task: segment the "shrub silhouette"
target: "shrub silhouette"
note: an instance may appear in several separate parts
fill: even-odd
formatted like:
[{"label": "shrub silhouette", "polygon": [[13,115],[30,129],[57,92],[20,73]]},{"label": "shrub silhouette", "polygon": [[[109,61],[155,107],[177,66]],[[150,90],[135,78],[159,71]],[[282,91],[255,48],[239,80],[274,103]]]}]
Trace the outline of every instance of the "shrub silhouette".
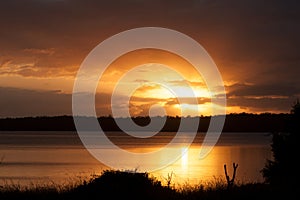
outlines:
[{"label": "shrub silhouette", "polygon": [[175,196],[175,191],[165,186],[162,186],[161,182],[153,178],[149,177],[148,173],[131,172],[125,171],[106,170],[99,176],[82,185],[81,185],[69,193],[77,198],[82,196],[82,199],[86,199],[90,196],[92,196],[96,199],[100,199],[104,197],[108,199],[171,199]]},{"label": "shrub silhouette", "polygon": [[299,182],[299,171],[300,167],[297,160],[299,155],[297,155],[299,143],[300,123],[300,104],[298,99],[292,107],[290,119],[287,123],[286,131],[273,133],[271,148],[273,155],[273,160],[268,160],[265,167],[262,171],[265,182],[270,184],[274,186],[279,186],[282,188],[295,189]]}]

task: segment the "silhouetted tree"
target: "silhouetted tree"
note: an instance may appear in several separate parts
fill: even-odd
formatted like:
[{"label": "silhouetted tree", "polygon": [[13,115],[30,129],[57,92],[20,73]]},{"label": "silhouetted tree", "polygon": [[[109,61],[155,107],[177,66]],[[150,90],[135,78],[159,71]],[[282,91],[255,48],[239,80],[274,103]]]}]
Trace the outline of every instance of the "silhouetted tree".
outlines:
[{"label": "silhouetted tree", "polygon": [[268,160],[262,172],[266,182],[274,186],[284,187],[294,189],[299,183],[300,179],[299,174],[300,167],[298,159],[300,157],[297,155],[299,143],[300,125],[300,104],[298,99],[292,107],[291,111],[291,115],[287,123],[287,127],[285,132],[279,132],[273,133],[272,144],[271,144],[273,156],[273,160]]}]

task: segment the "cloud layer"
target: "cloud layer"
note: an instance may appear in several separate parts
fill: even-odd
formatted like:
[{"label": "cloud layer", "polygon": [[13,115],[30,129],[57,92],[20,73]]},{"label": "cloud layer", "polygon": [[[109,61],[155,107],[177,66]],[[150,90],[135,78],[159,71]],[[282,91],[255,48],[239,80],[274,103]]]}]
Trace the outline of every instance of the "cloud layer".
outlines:
[{"label": "cloud layer", "polygon": [[[170,0],[162,1],[158,0],[144,1],[130,0],[126,1],[118,0],[109,1],[51,0],[44,1],[30,0],[26,1],[8,0],[1,2],[0,9],[0,79],[5,80],[1,82],[0,95],[1,116],[23,115],[43,115],[70,114],[71,99],[70,95],[71,87],[67,89],[61,84],[53,84],[45,87],[43,91],[37,90],[34,86],[22,87],[22,85],[29,85],[30,80],[44,79],[74,79],[77,71],[84,58],[95,46],[108,37],[115,34],[128,29],[145,26],[154,26],[170,28],[183,32],[198,41],[208,52],[216,63],[227,85],[228,105],[248,112],[288,112],[292,103],[300,94],[300,56],[299,52],[300,40],[300,1],[268,1],[252,0],[240,1],[236,0],[224,1],[216,1],[198,0],[192,1]],[[136,81],[146,83],[147,79],[140,80],[137,76]],[[20,80],[18,84],[9,82],[9,80]],[[188,83],[198,85],[197,81],[192,80]],[[181,84],[179,80],[173,84]],[[68,93],[63,92],[68,89]]]}]

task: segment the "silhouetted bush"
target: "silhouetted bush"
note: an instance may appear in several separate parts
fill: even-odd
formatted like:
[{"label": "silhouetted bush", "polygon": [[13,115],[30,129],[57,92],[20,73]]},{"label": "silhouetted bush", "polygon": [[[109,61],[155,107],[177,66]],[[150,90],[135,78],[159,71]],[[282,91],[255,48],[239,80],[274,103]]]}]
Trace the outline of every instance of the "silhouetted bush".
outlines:
[{"label": "silhouetted bush", "polygon": [[300,128],[300,104],[298,100],[292,107],[290,119],[287,124],[286,131],[284,132],[277,132],[273,133],[272,144],[271,144],[273,155],[273,160],[268,160],[265,167],[262,171],[265,181],[275,187],[277,187],[294,190],[298,187],[299,181],[300,176],[298,156],[297,152],[298,152]]},{"label": "silhouetted bush", "polygon": [[123,171],[105,170],[101,176],[94,178],[87,183],[80,186],[69,192],[67,196],[82,197],[82,199],[86,199],[88,196],[92,196],[96,199],[100,199],[104,197],[108,199],[129,199],[133,200],[138,199],[174,199],[175,191],[165,186],[162,186],[161,182],[151,177],[150,178],[148,173],[143,173]]}]

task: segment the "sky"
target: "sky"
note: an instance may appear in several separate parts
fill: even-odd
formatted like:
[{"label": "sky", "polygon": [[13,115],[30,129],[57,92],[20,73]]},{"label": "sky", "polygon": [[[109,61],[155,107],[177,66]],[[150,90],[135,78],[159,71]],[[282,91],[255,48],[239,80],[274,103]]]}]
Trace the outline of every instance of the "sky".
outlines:
[{"label": "sky", "polygon": [[[201,0],[180,1],[176,0],[125,0],[96,1],[88,0],[29,0],[25,1],[5,0],[0,2],[0,117],[72,115],[72,94],[75,78],[80,66],[90,51],[107,38],[125,30],[141,27],[160,27],[172,29],[186,34],[203,46],[217,65],[225,85],[227,104],[226,113],[255,112],[288,113],[292,105],[300,96],[300,56],[299,52],[300,40],[300,3],[296,1],[231,0],[227,1]],[[210,101],[209,92],[202,77],[183,59],[172,53],[149,49],[129,53],[115,60],[101,78],[95,98],[97,115],[104,116],[111,114],[111,98],[116,82],[122,78],[123,83],[116,94],[121,108],[122,100],[130,95],[130,114],[135,115],[148,115],[150,106],[156,104],[165,107],[165,114],[153,107],[156,114],[181,115],[178,100],[165,88],[155,82],[162,80],[168,86],[180,91],[184,108],[192,115],[210,115],[213,104]],[[198,104],[192,103],[185,93],[187,84],[192,87],[198,99]],[[138,84],[139,88],[131,94],[128,93],[128,84]],[[184,79],[171,72],[170,67],[182,72]],[[131,68],[131,75],[123,76]],[[120,110],[121,116],[124,110]],[[199,109],[196,113],[195,107]]]}]

